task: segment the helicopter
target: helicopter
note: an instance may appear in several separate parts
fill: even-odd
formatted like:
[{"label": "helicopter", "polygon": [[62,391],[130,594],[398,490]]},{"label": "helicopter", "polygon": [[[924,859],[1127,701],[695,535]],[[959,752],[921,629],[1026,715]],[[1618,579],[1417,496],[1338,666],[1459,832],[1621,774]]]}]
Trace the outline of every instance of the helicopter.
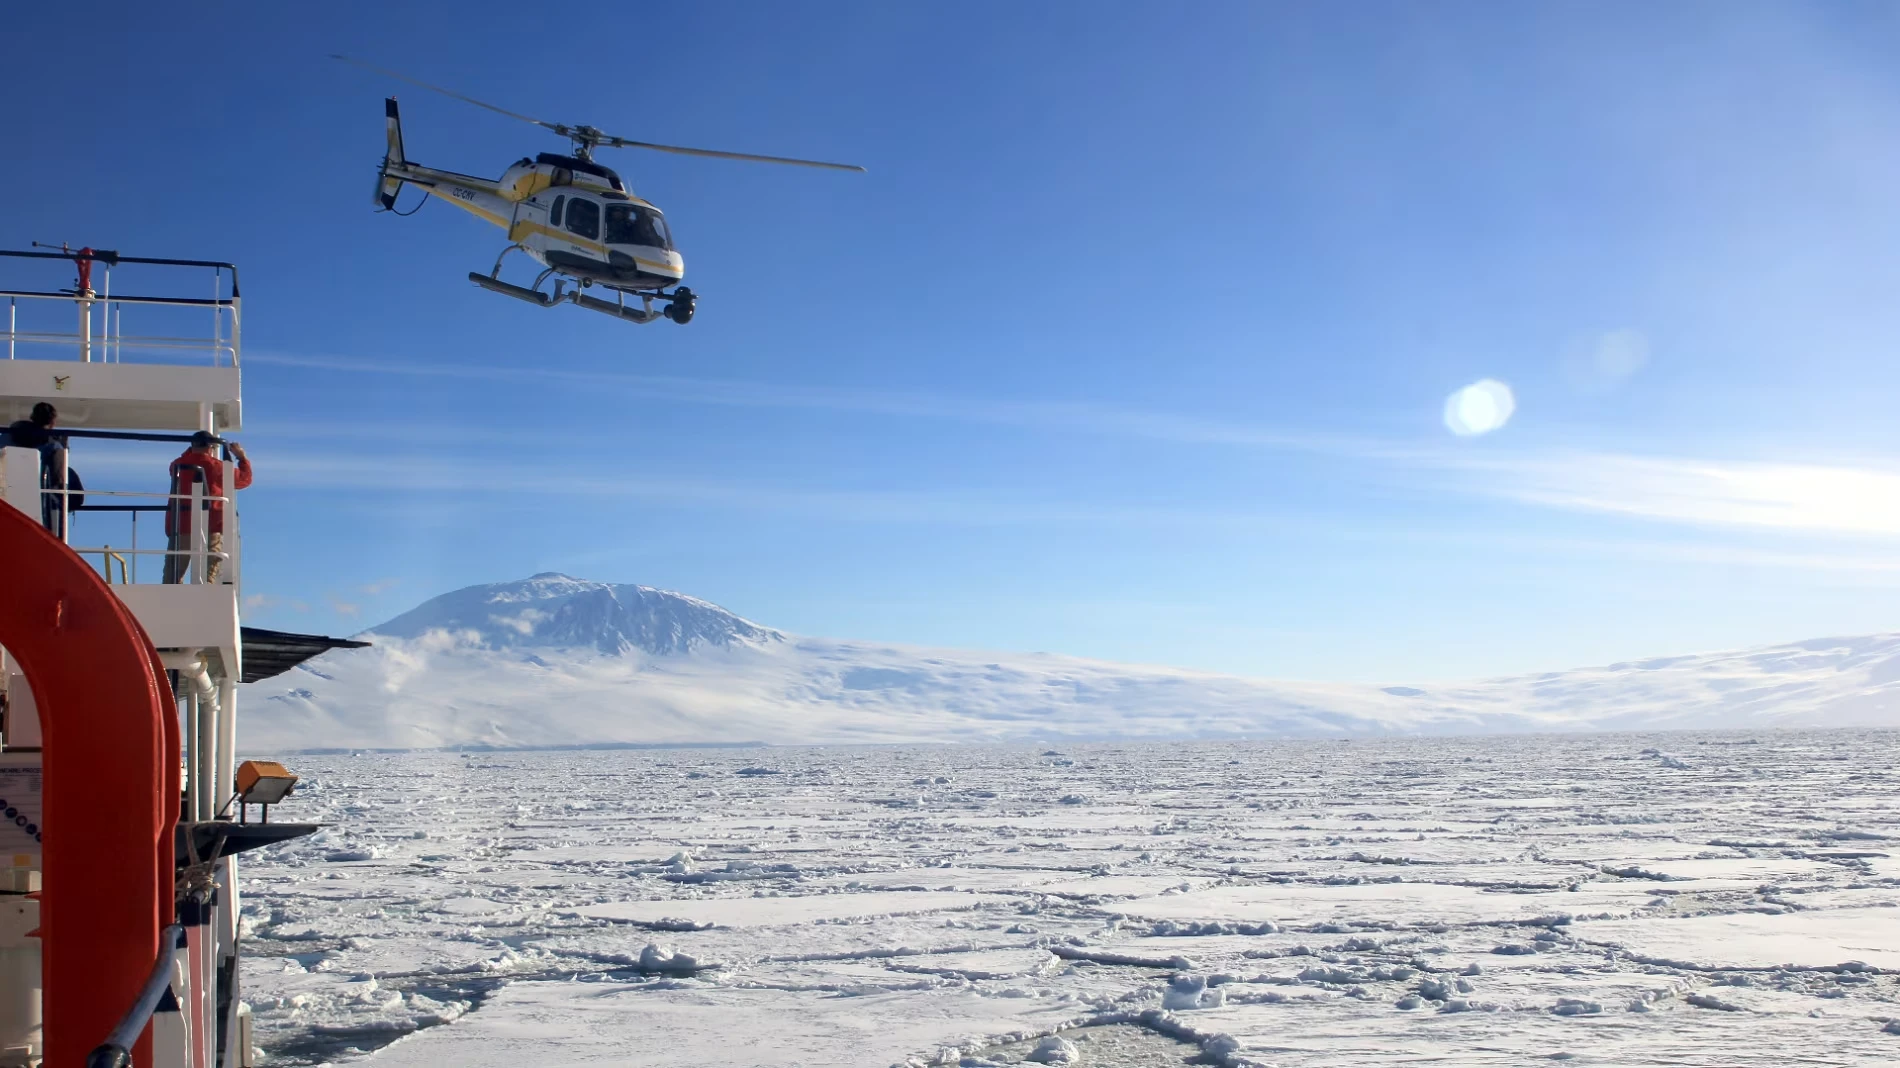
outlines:
[{"label": "helicopter", "polygon": [[[489,273],[469,272],[468,279],[484,289],[549,308],[568,303],[642,325],[663,317],[683,326],[695,315],[697,295],[681,283],[685,270],[663,213],[654,204],[634,195],[617,173],[593,159],[596,148],[631,147],[685,155],[861,172],[864,168],[849,164],[692,148],[638,141],[607,134],[594,127],[545,122],[339,54],[337,59],[551,131],[571,141],[570,154],[539,153],[516,161],[494,180],[424,166],[406,159],[396,97],[386,98],[387,151],[378,170],[375,202],[379,210],[407,216],[395,210],[396,198],[406,183],[505,230],[509,241]],[[516,250],[545,267],[528,287],[501,280],[502,262]],[[614,293],[611,302],[583,292],[598,285]],[[552,290],[541,288],[552,277]]]}]

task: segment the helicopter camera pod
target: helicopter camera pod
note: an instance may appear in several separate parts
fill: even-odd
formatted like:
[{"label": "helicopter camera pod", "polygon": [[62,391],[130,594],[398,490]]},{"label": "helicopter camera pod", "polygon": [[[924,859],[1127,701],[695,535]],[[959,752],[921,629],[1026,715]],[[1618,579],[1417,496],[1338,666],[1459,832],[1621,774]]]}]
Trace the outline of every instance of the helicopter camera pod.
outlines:
[{"label": "helicopter camera pod", "polygon": [[671,299],[661,312],[669,319],[680,325],[684,325],[692,320],[696,310],[696,294],[687,287],[681,286],[671,295]]}]

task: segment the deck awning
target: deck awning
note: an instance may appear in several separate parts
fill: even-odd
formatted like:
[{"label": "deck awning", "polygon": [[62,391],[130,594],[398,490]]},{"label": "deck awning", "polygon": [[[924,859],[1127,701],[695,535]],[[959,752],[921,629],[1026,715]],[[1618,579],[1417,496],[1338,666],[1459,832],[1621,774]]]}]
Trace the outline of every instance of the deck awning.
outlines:
[{"label": "deck awning", "polygon": [[241,681],[245,683],[257,682],[274,677],[328,650],[368,647],[370,642],[315,635],[293,633],[246,626],[241,628],[243,673]]}]

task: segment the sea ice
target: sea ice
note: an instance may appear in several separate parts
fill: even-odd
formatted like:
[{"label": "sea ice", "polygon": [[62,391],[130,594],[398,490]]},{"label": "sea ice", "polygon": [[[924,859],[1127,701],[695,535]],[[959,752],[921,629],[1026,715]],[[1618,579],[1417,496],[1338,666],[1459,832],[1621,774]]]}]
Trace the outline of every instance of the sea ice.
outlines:
[{"label": "sea ice", "polygon": [[1074,1044],[1063,1038],[1056,1036],[1050,1036],[1041,1040],[1025,1059],[1044,1064],[1070,1064],[1080,1060],[1080,1052]]},{"label": "sea ice", "polygon": [[[1832,733],[1068,745],[1056,766],[1034,746],[721,750],[425,753],[306,757],[285,817],[326,823],[324,834],[248,853],[243,869],[244,985],[270,1065],[362,1060],[373,1068],[514,1068],[522,1064],[834,1066],[1018,1063],[1053,1036],[1102,1068],[1188,1063],[1291,1068],[1419,1063],[1850,1064],[1900,1059],[1900,911],[1900,780],[1892,735]],[[1689,772],[1638,753],[1684,753]]]}]

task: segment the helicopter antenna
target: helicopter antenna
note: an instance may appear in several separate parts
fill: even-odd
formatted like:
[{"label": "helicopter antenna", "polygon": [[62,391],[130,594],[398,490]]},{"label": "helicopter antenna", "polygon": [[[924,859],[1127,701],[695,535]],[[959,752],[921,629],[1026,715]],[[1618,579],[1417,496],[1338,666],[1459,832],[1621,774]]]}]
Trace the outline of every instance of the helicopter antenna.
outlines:
[{"label": "helicopter antenna", "polygon": [[344,55],[331,54],[330,58],[409,83],[505,116],[539,126],[572,141],[576,158],[591,161],[595,147],[632,147],[682,155],[790,165],[857,172],[862,173],[866,169],[856,165],[783,157],[702,149],[638,141],[607,134],[592,126],[554,123],[511,111],[424,81]]}]

